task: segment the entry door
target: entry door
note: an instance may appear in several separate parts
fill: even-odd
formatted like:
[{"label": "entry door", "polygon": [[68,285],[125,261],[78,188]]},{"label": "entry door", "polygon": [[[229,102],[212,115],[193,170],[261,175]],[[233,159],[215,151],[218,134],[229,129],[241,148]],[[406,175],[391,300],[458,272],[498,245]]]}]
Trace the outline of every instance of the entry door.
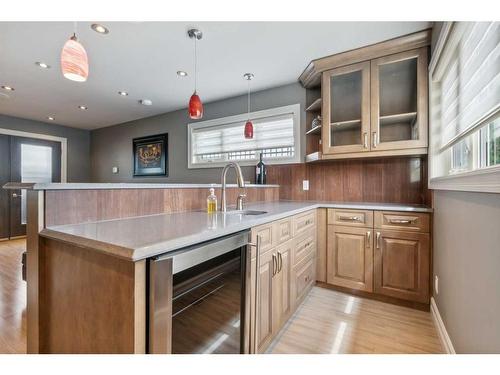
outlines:
[{"label": "entry door", "polygon": [[[61,182],[61,144],[57,142],[36,139],[21,137],[10,137],[10,178],[12,182],[32,182],[36,183],[57,182]],[[26,204],[27,201],[26,190],[9,190],[10,198],[10,237],[24,236],[26,232],[27,209]]]}]

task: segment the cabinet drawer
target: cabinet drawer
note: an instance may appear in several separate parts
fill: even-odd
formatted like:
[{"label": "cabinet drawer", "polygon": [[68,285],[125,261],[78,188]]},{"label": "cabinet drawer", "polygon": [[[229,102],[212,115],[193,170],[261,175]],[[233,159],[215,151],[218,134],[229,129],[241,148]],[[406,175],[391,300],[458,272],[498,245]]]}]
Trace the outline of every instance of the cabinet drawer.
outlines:
[{"label": "cabinet drawer", "polygon": [[328,224],[342,225],[344,226],[367,227],[373,227],[373,211],[367,210],[356,210],[334,209],[328,209]]},{"label": "cabinet drawer", "polygon": [[299,237],[295,238],[295,245],[292,254],[292,265],[296,265],[316,250],[316,230],[312,229],[300,235]]},{"label": "cabinet drawer", "polygon": [[300,301],[304,296],[315,281],[315,257],[312,255],[305,259],[299,264],[295,268],[293,274],[293,291],[294,303],[300,302]]},{"label": "cabinet drawer", "polygon": [[285,242],[291,238],[292,238],[292,220],[291,218],[287,218],[279,221],[275,224],[276,235],[275,237],[276,241],[276,245],[279,245]]},{"label": "cabinet drawer", "polygon": [[429,232],[430,222],[429,214],[423,213],[390,212],[388,211],[375,211],[375,228],[380,229],[401,230],[412,231]]},{"label": "cabinet drawer", "polygon": [[314,211],[309,211],[303,214],[300,214],[293,217],[293,235],[295,236],[299,235],[312,228],[315,228],[316,220],[316,210],[312,210]]},{"label": "cabinet drawer", "polygon": [[[274,244],[274,226],[273,223],[263,225],[253,228],[251,232],[252,242],[256,244],[258,235],[260,238],[260,254],[261,254],[273,248]],[[251,254],[252,258],[256,256],[255,247],[252,247],[252,252]]]}]

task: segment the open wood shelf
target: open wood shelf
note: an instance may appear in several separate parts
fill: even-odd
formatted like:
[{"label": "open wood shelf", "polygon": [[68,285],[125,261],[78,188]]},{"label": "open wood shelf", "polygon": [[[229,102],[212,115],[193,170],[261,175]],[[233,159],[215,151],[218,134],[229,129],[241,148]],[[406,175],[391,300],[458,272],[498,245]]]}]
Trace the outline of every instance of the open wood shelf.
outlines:
[{"label": "open wood shelf", "polygon": [[321,160],[322,156],[320,151],[318,151],[306,155],[305,159],[306,163],[314,162],[317,161]]},{"label": "open wood shelf", "polygon": [[306,112],[320,111],[322,106],[322,99],[320,98],[318,98],[310,105],[306,108]]},{"label": "open wood shelf", "polygon": [[382,125],[390,125],[400,123],[406,123],[410,122],[412,126],[416,120],[417,116],[417,112],[407,112],[409,113],[404,113],[392,115],[380,116],[379,121],[381,126]]},{"label": "open wood shelf", "polygon": [[321,134],[321,130],[322,126],[321,125],[317,125],[306,132],[306,135],[316,135]]}]

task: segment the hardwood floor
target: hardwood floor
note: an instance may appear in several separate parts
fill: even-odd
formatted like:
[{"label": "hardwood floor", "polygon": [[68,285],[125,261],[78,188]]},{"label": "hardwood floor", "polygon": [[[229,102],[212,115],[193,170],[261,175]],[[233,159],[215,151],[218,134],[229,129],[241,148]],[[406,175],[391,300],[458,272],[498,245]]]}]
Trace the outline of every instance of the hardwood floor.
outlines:
[{"label": "hardwood floor", "polygon": [[[353,296],[324,288],[314,287],[309,295],[270,347],[268,352],[285,354],[320,353],[443,353],[430,313]],[[21,278],[21,255],[25,248],[25,240],[14,240],[0,243],[0,354],[11,353],[26,353],[26,284]]]},{"label": "hardwood floor", "polygon": [[358,297],[315,286],[306,299],[269,348],[267,353],[292,354],[337,353],[444,353],[430,313]]},{"label": "hardwood floor", "polygon": [[23,239],[0,242],[0,354],[16,353],[21,354],[26,353],[26,283],[22,279],[22,273],[21,258],[26,246],[26,240]]}]

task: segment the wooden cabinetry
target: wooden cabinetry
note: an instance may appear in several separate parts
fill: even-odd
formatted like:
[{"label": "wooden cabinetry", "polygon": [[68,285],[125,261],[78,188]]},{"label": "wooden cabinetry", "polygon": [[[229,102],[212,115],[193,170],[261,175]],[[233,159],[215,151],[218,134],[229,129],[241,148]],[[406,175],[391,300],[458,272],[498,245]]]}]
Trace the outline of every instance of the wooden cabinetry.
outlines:
[{"label": "wooden cabinetry", "polygon": [[373,289],[373,249],[372,228],[358,228],[338,226],[334,226],[328,232],[328,238],[327,257],[328,261],[327,270],[327,282],[331,284],[359,290],[371,292]]},{"label": "wooden cabinetry", "polygon": [[[307,108],[321,109],[322,128],[310,127],[307,133],[306,161],[310,162],[318,160],[375,157],[402,155],[418,155],[427,154],[428,138],[428,81],[427,67],[428,61],[427,50],[430,43],[430,31],[424,31],[399,38],[331,56],[326,57],[313,61],[299,79],[309,92],[316,92],[321,87],[321,106],[314,105],[318,98]],[[312,120],[307,116],[308,123]]]},{"label": "wooden cabinetry", "polygon": [[429,233],[415,233],[402,231],[376,230],[375,237],[374,290],[376,293],[406,300],[425,303],[429,303],[429,272],[430,256],[429,237]]},{"label": "wooden cabinetry", "polygon": [[254,243],[259,236],[259,249],[252,252],[252,269],[258,269],[257,275],[252,271],[251,276],[252,286],[257,280],[257,290],[252,290],[251,305],[251,311],[256,311],[256,315],[251,313],[252,341],[251,347],[253,352],[263,352],[292,314],[315,282],[316,262],[316,209],[308,212],[257,227],[251,230]]},{"label": "wooden cabinetry", "polygon": [[430,252],[430,215],[426,213],[414,213],[389,211],[349,210],[329,209],[327,231],[327,284],[373,293],[403,300],[427,304],[429,303]]}]

